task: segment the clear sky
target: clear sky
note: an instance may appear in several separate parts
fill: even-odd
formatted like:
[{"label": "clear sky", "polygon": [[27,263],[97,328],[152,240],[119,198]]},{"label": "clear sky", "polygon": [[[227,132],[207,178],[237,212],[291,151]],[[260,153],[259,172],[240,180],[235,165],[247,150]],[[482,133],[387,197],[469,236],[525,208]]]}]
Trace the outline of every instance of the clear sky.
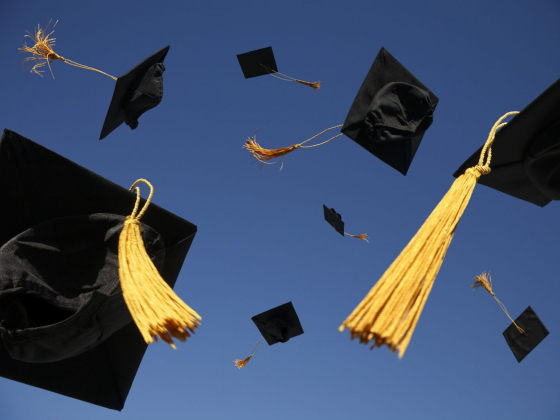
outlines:
[{"label": "clear sky", "polygon": [[[464,214],[404,359],[383,348],[370,351],[336,330],[408,242],[453,182],[452,173],[484,142],[493,123],[504,113],[525,107],[560,76],[560,56],[558,52],[560,3],[556,0],[426,1],[144,1],[2,1],[0,5],[0,45],[2,68],[0,126],[15,131],[127,188],[136,178],[148,178],[156,188],[154,202],[197,225],[199,229],[177,282],[176,292],[204,318],[196,335],[175,351],[162,343],[149,347],[121,413],[0,378],[0,420],[132,419],[268,420],[419,419],[560,419],[559,256],[560,221],[557,202],[542,208],[478,185]],[[326,128],[342,123],[367,72],[382,45],[440,98],[435,115],[406,178],[344,136],[322,147],[288,154],[282,172],[277,165],[260,168],[242,145],[258,126],[258,142],[267,149],[297,144]],[[51,19],[57,20],[55,52],[118,77],[164,45],[172,45],[165,62],[163,102],[140,118],[136,131],[123,125],[104,140],[97,141],[115,85],[111,78],[53,62],[54,81],[47,70],[43,79],[20,68],[25,31]],[[470,289],[474,276],[490,270],[496,294],[514,317],[531,304],[551,334],[519,365],[501,335],[510,322],[486,291]],[[244,370],[235,369],[232,360],[247,357],[260,336],[250,317],[292,300],[306,333],[286,343],[262,347]],[[303,80],[323,82],[320,90],[267,77],[244,80],[235,55],[272,45],[280,71]],[[337,208],[351,233],[369,233],[371,244],[339,235],[323,221],[322,204]]]}]

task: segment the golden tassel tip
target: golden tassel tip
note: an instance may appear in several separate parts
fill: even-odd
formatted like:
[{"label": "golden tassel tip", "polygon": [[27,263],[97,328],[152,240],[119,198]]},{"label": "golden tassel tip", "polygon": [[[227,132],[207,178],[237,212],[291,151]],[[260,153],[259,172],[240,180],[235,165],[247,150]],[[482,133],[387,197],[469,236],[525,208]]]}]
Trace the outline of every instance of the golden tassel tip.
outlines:
[{"label": "golden tassel tip", "polygon": [[252,355],[250,355],[250,356],[243,360],[238,359],[234,360],[234,362],[237,368],[240,369],[241,369],[246,366],[249,361],[252,357]]},{"label": "golden tassel tip", "polygon": [[289,147],[280,148],[276,149],[265,149],[260,146],[256,141],[256,133],[253,139],[248,138],[243,146],[243,148],[247,150],[251,153],[253,157],[262,163],[266,163],[271,164],[277,162],[269,162],[269,161],[277,158],[282,157],[291,152],[299,147],[299,145],[293,145]]},{"label": "golden tassel tip", "polygon": [[56,22],[51,32],[47,33],[51,20],[43,30],[38,24],[34,34],[29,33],[24,36],[29,38],[33,41],[34,45],[30,47],[25,43],[19,50],[23,52],[33,54],[33,56],[27,58],[22,61],[22,69],[24,64],[30,61],[36,62],[34,66],[32,67],[31,72],[37,74],[42,77],[42,72],[41,68],[48,64],[52,76],[52,69],[50,69],[50,62],[56,60],[65,60],[63,57],[54,52],[53,48],[55,44],[56,38],[51,38],[51,36],[54,32],[54,28],[58,22]]}]

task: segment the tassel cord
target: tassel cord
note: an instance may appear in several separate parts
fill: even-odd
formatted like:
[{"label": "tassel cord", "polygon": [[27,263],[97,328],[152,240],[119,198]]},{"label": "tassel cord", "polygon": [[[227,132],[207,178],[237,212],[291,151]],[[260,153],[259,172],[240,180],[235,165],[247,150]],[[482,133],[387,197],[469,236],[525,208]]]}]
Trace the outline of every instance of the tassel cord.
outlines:
[{"label": "tassel cord", "polygon": [[514,325],[521,334],[524,334],[525,332],[511,317],[505,306],[495,295],[492,289],[492,283],[490,274],[484,272],[480,275],[475,277],[475,283],[471,287],[474,289],[481,287],[485,288],[496,301],[502,310]]},{"label": "tassel cord", "polygon": [[47,34],[45,34],[52,20],[46,25],[45,29],[43,29],[38,25],[34,35],[29,32],[24,36],[31,39],[34,43],[33,47],[29,47],[25,44],[19,48],[20,51],[33,54],[33,56],[27,58],[22,61],[22,69],[24,64],[30,61],[36,61],[45,60],[42,62],[36,63],[32,68],[31,72],[35,73],[42,77],[40,68],[46,65],[48,66],[54,80],[54,76],[50,63],[51,61],[60,60],[67,64],[80,68],[97,72],[105,75],[117,81],[117,78],[93,67],[86,66],[67,59],[54,52],[53,48],[55,44],[56,38],[51,38],[58,21],[55,24],[52,31]]},{"label": "tassel cord", "polygon": [[[272,69],[265,65],[261,63],[258,64],[265,69],[271,76],[275,77],[280,80],[293,82],[297,82],[311,87],[316,90],[320,89],[320,82],[309,82],[294,78],[290,76],[281,73],[277,71]],[[277,75],[285,76],[281,77]]]},{"label": "tassel cord", "polygon": [[264,337],[261,337],[255,346],[253,350],[249,356],[245,359],[244,360],[236,359],[235,358],[234,363],[238,369],[241,369],[247,365],[247,364],[260,348],[264,342]]}]

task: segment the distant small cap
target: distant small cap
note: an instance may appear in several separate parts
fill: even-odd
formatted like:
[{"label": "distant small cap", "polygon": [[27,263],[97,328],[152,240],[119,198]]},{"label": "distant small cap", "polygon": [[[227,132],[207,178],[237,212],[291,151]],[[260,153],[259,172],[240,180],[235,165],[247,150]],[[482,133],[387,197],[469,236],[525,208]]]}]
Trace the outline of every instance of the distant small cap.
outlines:
[{"label": "distant small cap", "polygon": [[549,332],[530,305],[514,322],[525,331],[521,334],[513,323],[503,332],[506,342],[519,363],[535,348],[540,344],[549,333]]},{"label": "distant small cap", "polygon": [[270,71],[278,72],[278,70],[272,49],[271,47],[264,48],[237,55],[238,60],[244,75],[246,79],[260,76],[270,74]]},{"label": "distant small cap", "polygon": [[340,214],[336,212],[335,208],[328,208],[323,204],[324,216],[325,220],[339,233],[344,237],[344,222],[343,222]]},{"label": "distant small cap", "polygon": [[[552,200],[560,200],[560,78],[534,100],[501,129],[497,132],[492,148],[491,172],[479,178],[478,183],[492,188],[512,196],[532,203],[542,207],[546,206]],[[457,177],[464,173],[468,168],[477,165],[482,146],[452,175]]]},{"label": "distant small cap", "polygon": [[103,139],[123,123],[126,123],[131,129],[135,129],[138,125],[138,118],[147,111],[155,107],[161,102],[163,95],[163,73],[165,69],[163,62],[170,47],[169,45],[144,60],[131,70],[117,79],[113,95],[99,140]]},{"label": "distant small cap", "polygon": [[352,105],[341,130],[344,134],[359,144],[371,153],[406,176],[406,174],[426,131],[432,123],[434,112],[439,100],[435,95],[385,49],[381,48],[372,65]]},{"label": "distant small cap", "polygon": [[253,321],[269,345],[272,345],[279,342],[283,343],[294,337],[304,333],[300,321],[294,308],[292,302],[289,302],[252,317]]}]

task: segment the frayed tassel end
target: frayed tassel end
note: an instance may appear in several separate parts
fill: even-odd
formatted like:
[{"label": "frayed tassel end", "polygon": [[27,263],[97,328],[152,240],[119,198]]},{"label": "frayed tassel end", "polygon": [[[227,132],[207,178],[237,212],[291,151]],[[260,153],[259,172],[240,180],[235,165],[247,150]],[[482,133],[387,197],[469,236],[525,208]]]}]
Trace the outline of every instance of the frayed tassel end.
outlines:
[{"label": "frayed tassel end", "polygon": [[369,239],[367,233],[366,233],[359,235],[352,235],[345,232],[345,235],[355,238],[363,240],[368,243],[369,243]]},{"label": "frayed tassel end", "polygon": [[485,288],[493,297],[495,295],[494,294],[492,290],[492,286],[491,277],[489,273],[484,272],[480,275],[475,277],[475,281],[473,285],[471,287],[474,289],[481,287]]},{"label": "frayed tassel end", "polygon": [[274,149],[265,149],[260,146],[256,141],[256,135],[252,139],[248,138],[243,146],[243,148],[249,151],[255,159],[264,164],[273,164],[278,162],[270,162],[271,160],[282,157],[282,158],[287,154],[299,148],[301,146],[298,144],[289,147]]},{"label": "frayed tassel end", "polygon": [[248,362],[249,362],[253,355],[250,355],[250,356],[243,360],[236,359],[234,362],[237,368],[240,369],[244,368]]},{"label": "frayed tassel end", "polygon": [[54,80],[54,76],[50,67],[50,61],[59,60],[66,61],[63,57],[54,52],[53,48],[55,44],[56,38],[51,38],[51,36],[54,32],[54,28],[58,22],[56,22],[51,32],[47,33],[51,20],[43,30],[39,24],[34,34],[29,33],[24,36],[30,38],[34,44],[30,47],[25,44],[19,48],[20,51],[33,54],[33,56],[27,58],[22,61],[22,69],[26,63],[31,61],[35,63],[30,71],[42,77],[43,70],[39,70],[43,67],[47,65]]},{"label": "frayed tassel end", "polygon": [[311,87],[315,90],[319,90],[320,88],[320,83],[319,81],[313,82],[309,82],[297,79],[294,80],[297,82]]}]

